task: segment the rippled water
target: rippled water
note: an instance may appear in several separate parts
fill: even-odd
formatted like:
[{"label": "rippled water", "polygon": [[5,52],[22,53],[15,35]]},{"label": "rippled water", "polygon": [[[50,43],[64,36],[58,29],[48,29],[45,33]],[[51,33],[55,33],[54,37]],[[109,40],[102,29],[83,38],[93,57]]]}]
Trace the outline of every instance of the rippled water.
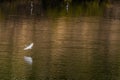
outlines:
[{"label": "rippled water", "polygon": [[[118,5],[114,5],[111,7],[106,9],[103,16],[66,16],[54,17],[54,18],[50,16],[39,16],[35,15],[35,12],[31,13],[31,11],[27,12],[31,14],[24,14],[26,15],[15,13],[7,14],[6,13],[4,17],[1,17],[0,22],[0,80],[119,80],[120,78],[120,6]],[[30,45],[31,43],[35,44],[30,48],[32,49],[24,50],[24,48]]]}]

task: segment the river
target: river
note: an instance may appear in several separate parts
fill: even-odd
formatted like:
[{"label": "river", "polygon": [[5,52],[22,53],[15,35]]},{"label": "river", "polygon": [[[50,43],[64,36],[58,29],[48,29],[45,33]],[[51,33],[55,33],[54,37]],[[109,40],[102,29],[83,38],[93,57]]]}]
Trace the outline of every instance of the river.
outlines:
[{"label": "river", "polygon": [[[12,8],[8,9],[9,4],[3,8],[3,5],[0,9],[0,80],[119,80],[120,78],[120,3],[115,3],[112,5],[108,5],[102,8],[102,13],[101,11],[96,13],[90,9],[86,11],[87,13],[79,11],[80,7],[78,5],[78,12],[73,12],[69,9],[64,9],[63,12],[55,9],[49,11],[49,9],[46,11],[42,9],[36,8],[39,6],[24,9],[24,7],[18,6],[17,10],[12,6]],[[30,49],[24,50],[25,47],[31,44],[35,44]],[[32,62],[30,60],[26,61],[25,57],[31,58]],[[94,10],[98,9],[100,8],[97,8]]]}]

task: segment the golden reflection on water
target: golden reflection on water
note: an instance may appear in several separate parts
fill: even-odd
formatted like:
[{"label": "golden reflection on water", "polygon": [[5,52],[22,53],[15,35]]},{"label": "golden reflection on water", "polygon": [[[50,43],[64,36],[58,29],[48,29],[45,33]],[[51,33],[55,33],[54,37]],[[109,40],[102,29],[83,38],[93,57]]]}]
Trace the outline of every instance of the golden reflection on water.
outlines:
[{"label": "golden reflection on water", "polygon": [[[53,52],[52,56],[54,57],[55,55],[56,59],[58,55],[58,57],[63,53],[56,53],[57,51],[56,50],[61,48],[64,47],[63,43],[65,42],[62,40],[66,40],[64,39],[65,37],[63,36],[67,34],[65,33],[66,31],[66,26],[67,28],[66,24],[66,20],[65,22],[66,19],[61,19],[57,21],[54,26],[53,29],[52,42],[53,40],[52,47],[53,47],[52,54]],[[54,50],[54,48],[55,48],[55,49]]]},{"label": "golden reflection on water", "polygon": [[24,51],[25,44],[26,45],[27,45],[32,42],[33,42],[33,26],[29,23],[33,23],[31,21],[25,20],[24,19],[18,23],[15,23],[16,26],[14,26],[13,35],[12,33],[13,37],[13,41],[12,45],[13,43],[12,60],[12,66],[13,64],[12,69],[12,73],[11,71],[12,75],[12,79],[10,80],[20,79],[25,80],[29,77],[29,73],[30,74],[28,70],[32,68],[28,67],[29,65],[26,64],[24,60],[24,56],[27,55],[29,56],[33,53],[30,51]]}]

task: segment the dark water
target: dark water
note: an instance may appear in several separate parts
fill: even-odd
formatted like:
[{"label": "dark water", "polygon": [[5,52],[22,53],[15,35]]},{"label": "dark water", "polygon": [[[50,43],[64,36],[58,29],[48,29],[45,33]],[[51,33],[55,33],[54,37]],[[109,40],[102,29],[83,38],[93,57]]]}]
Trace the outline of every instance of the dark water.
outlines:
[{"label": "dark water", "polygon": [[[90,9],[84,12],[84,10],[81,15],[77,15],[80,13],[79,11],[74,14],[69,10],[65,9],[61,12],[53,10],[47,11],[42,10],[43,12],[38,11],[41,9],[32,8],[26,8],[19,6],[16,10],[13,5],[10,7],[8,3],[7,6],[1,6],[0,11],[0,80],[119,80],[120,78],[120,3],[115,3],[111,5],[107,5],[107,7],[102,8],[102,12],[93,13],[95,11]],[[34,43],[32,49],[28,50],[24,50],[25,46]],[[25,56],[32,58],[33,62],[26,61]]]}]

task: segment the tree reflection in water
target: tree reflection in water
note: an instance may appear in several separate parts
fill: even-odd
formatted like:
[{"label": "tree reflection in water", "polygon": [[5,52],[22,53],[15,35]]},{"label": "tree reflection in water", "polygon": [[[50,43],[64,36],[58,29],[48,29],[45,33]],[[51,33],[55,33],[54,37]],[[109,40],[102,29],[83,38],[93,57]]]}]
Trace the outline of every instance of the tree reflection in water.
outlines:
[{"label": "tree reflection in water", "polygon": [[0,9],[0,13],[2,16],[6,14],[7,11],[7,14],[22,14],[24,15],[29,14],[33,15],[31,14],[40,15],[44,15],[48,16],[49,15],[53,17],[57,17],[56,13],[57,14],[60,16],[65,16],[67,12],[67,15],[72,16],[88,15],[103,15],[104,7],[108,4],[107,1],[95,0],[88,1],[80,0],[37,0],[27,1],[29,0],[21,1],[17,0],[13,1],[11,0],[5,1],[7,0],[4,1],[5,0],[1,1]]}]

